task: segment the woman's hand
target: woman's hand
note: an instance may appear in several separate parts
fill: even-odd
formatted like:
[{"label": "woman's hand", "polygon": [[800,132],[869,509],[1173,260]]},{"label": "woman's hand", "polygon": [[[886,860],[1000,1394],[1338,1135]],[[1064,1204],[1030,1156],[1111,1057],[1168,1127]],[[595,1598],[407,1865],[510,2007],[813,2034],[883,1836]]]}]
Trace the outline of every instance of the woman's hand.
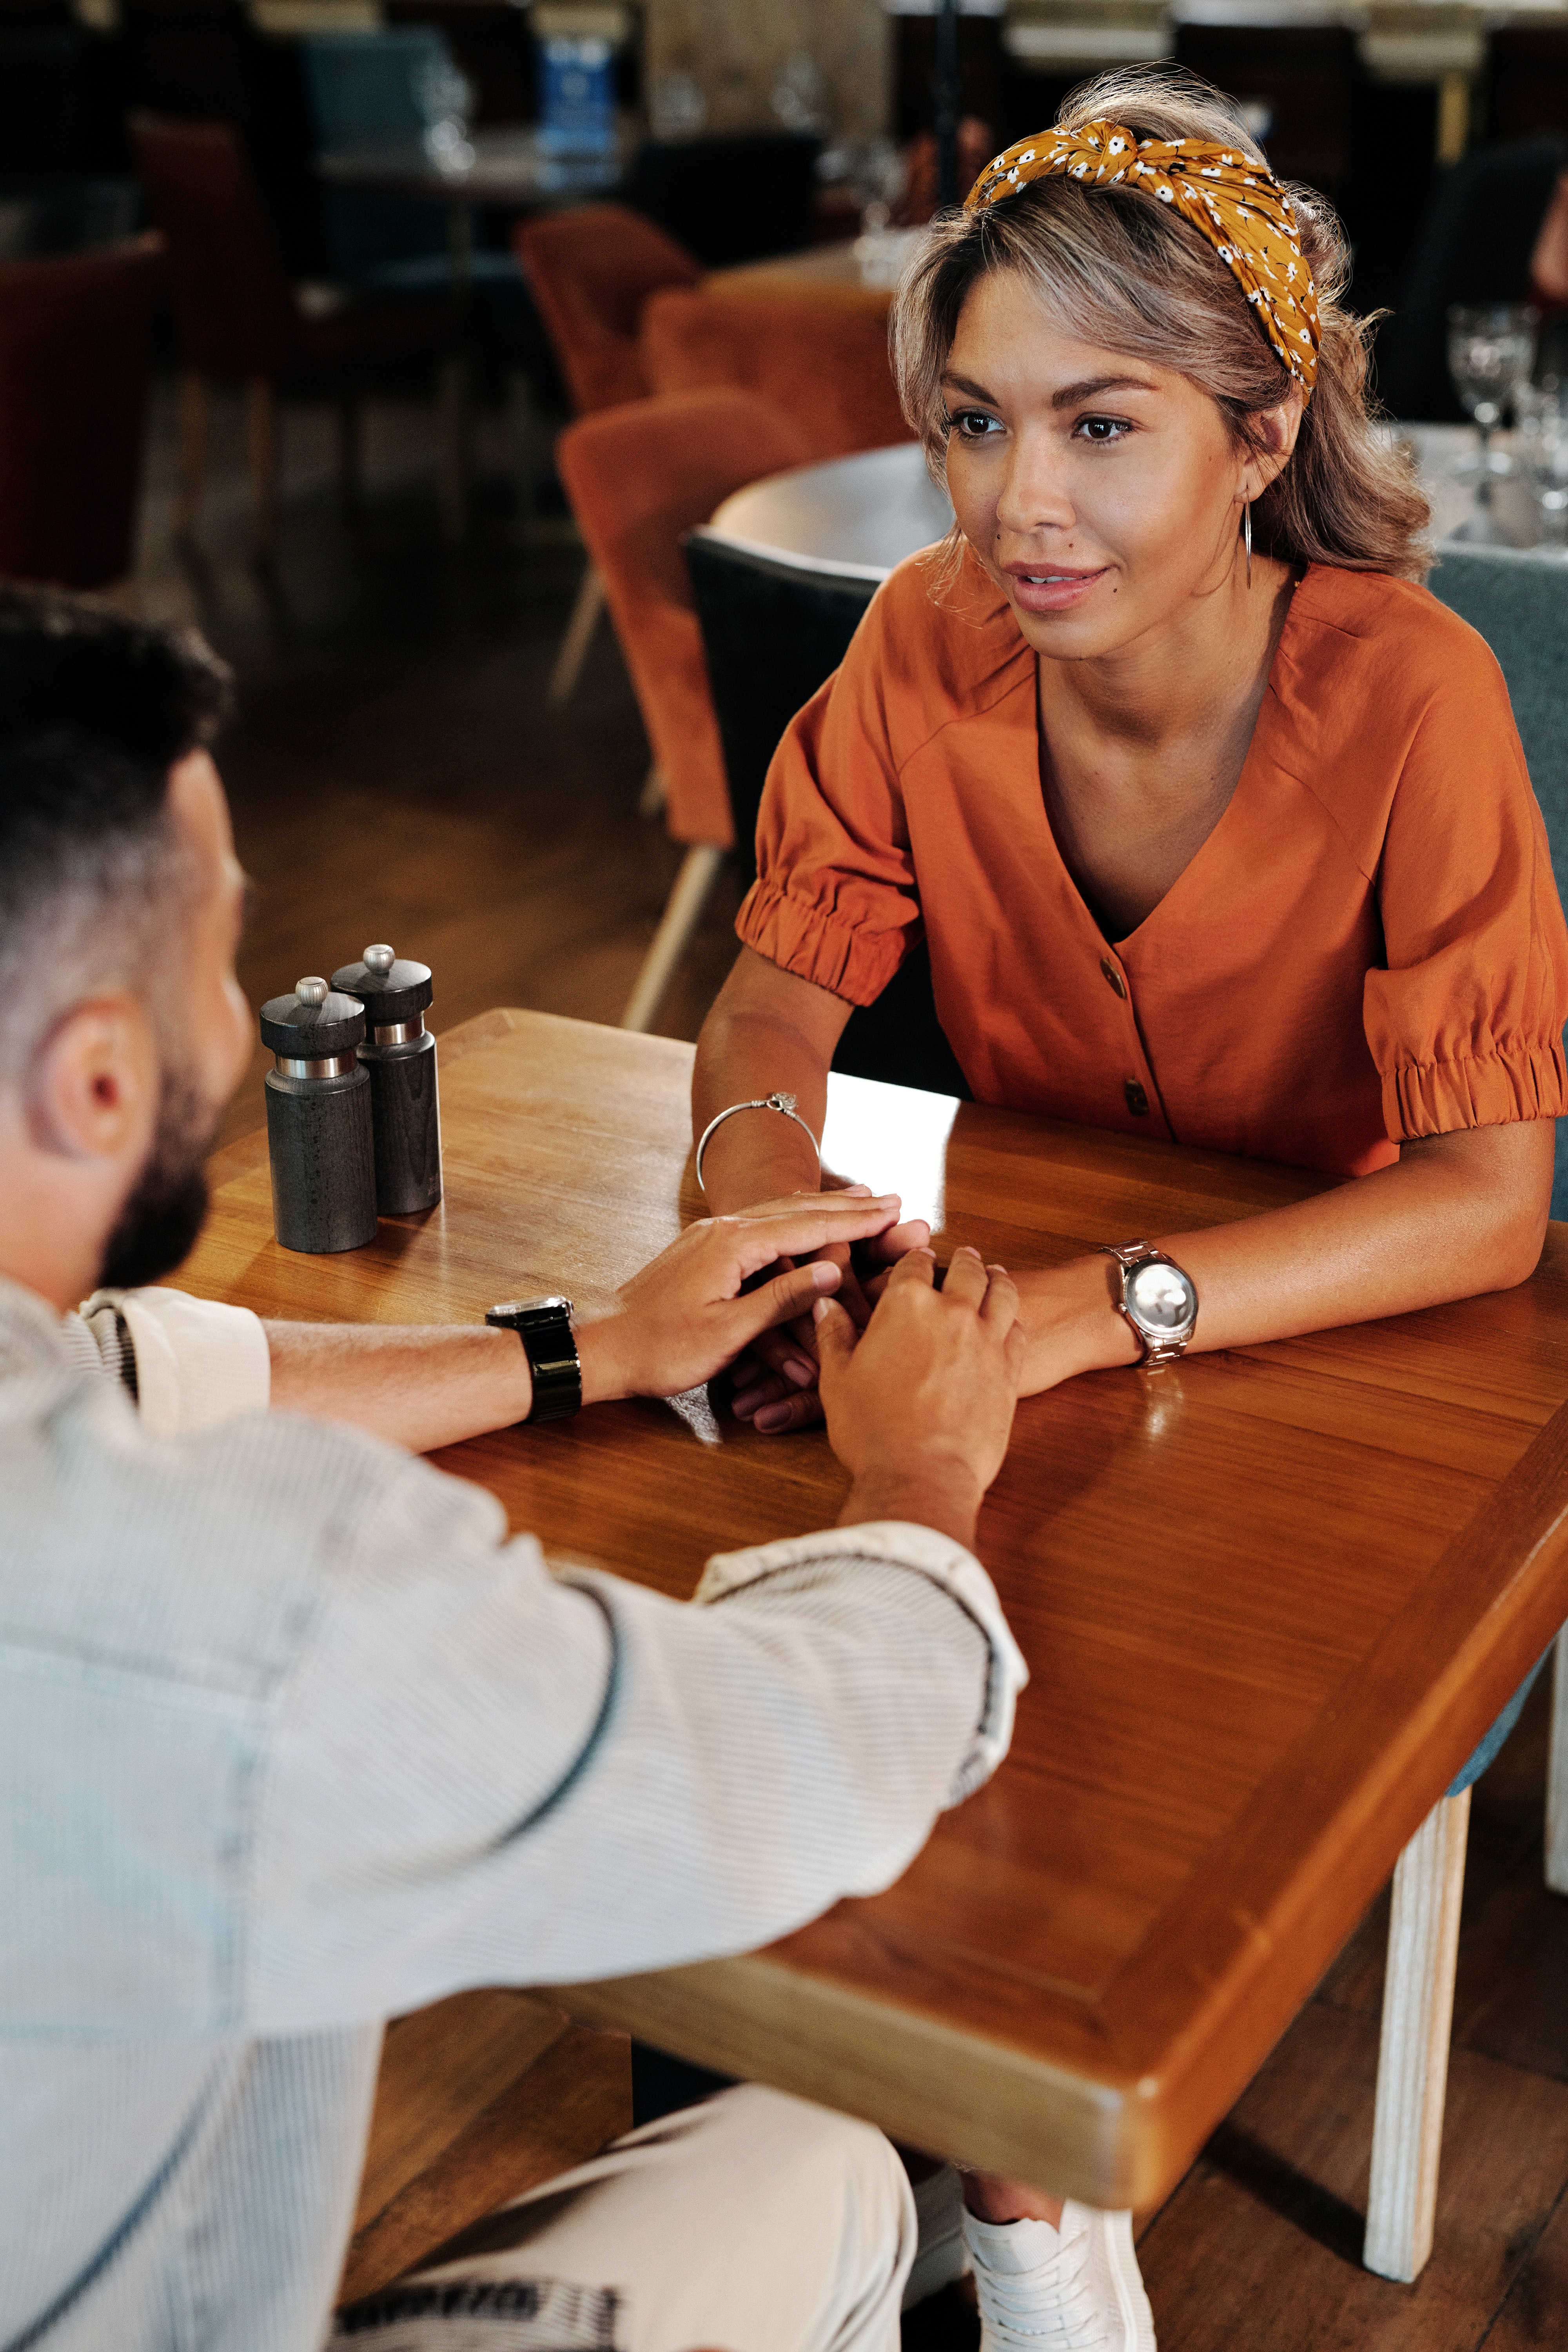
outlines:
[{"label": "woman's hand", "polygon": [[[634,1394],[668,1396],[694,1387],[714,1376],[775,1324],[805,1316],[816,1300],[838,1289],[850,1246],[893,1230],[900,1204],[897,1194],[876,1196],[862,1185],[826,1194],[799,1193],[696,1223],[622,1287],[616,1313],[581,1327],[578,1336],[585,1402]],[[742,1288],[751,1277],[775,1265],[781,1269],[754,1291]]]},{"label": "woman's hand", "polygon": [[[823,1417],[818,1390],[816,1335],[809,1314],[764,1333],[732,1367],[732,1412],[766,1434],[815,1424]],[[816,1254],[817,1261],[837,1266],[840,1279],[836,1297],[858,1329],[864,1329],[890,1272],[910,1250],[928,1247],[931,1232],[926,1221],[915,1219],[890,1228],[853,1246],[835,1241]]]},{"label": "woman's hand", "polygon": [[934,1286],[934,1258],[927,1249],[911,1249],[889,1276],[883,1297],[862,1332],[837,1302],[826,1298],[814,1308],[820,1352],[820,1380],[830,1443],[856,1482],[840,1523],[883,1517],[918,1520],[971,1545],[979,1502],[1000,1469],[1010,1436],[1024,1347],[1016,1286],[1004,1267],[985,1265],[973,1248],[955,1252],[940,1293]]}]

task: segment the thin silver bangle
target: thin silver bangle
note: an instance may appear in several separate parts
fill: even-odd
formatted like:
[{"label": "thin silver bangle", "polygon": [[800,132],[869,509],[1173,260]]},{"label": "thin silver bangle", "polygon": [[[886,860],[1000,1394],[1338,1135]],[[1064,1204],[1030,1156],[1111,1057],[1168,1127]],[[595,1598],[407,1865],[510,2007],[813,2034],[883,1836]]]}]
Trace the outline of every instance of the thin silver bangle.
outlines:
[{"label": "thin silver bangle", "polygon": [[695,1156],[695,1173],[700,1191],[705,1192],[702,1171],[704,1151],[714,1132],[725,1120],[742,1111],[752,1109],[768,1109],[789,1118],[806,1133],[817,1156],[819,1173],[821,1169],[820,1148],[807,1122],[799,1117],[795,1107],[798,1097],[794,1093],[775,1092],[765,1097],[735,1103],[723,1109],[710,1121],[698,1142]]}]

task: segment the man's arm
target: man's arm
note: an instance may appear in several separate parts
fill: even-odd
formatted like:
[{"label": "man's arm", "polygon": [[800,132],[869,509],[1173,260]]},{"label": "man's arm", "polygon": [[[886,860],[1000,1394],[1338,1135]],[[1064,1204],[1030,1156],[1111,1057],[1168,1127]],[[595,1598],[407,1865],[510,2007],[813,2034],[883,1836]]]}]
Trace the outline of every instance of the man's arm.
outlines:
[{"label": "man's arm", "polygon": [[[310,1632],[270,1713],[283,1733],[269,1757],[246,1885],[255,1910],[246,2017],[254,2031],[305,2031],[344,2015],[409,2007],[465,1981],[564,1982],[741,1950],[801,1924],[841,1895],[876,1892],[906,1868],[939,1811],[979,1784],[1005,1752],[1024,1668],[986,1577],[962,1540],[1008,1441],[1016,1374],[1011,1285],[964,1252],[937,1294],[928,1255],[908,1261],[864,1337],[830,1304],[821,1321],[830,1432],[854,1479],[842,1526],[710,1560],[695,1609],[593,1570],[549,1576],[527,1538],[507,1545],[490,1499],[409,1461],[374,1473],[363,1514],[339,1496],[333,1561]],[[331,1433],[297,1423],[290,1495]]]},{"label": "man's arm", "polygon": [[[839,1265],[811,1257],[818,1249],[885,1233],[898,1218],[897,1195],[873,1197],[864,1187],[818,1197],[774,1201],[696,1224],[623,1287],[616,1311],[584,1323],[577,1332],[585,1404],[627,1396],[676,1394],[710,1379],[773,1325],[802,1314],[839,1286]],[[486,1327],[393,1327],[268,1323],[272,1405],[358,1426],[423,1453],[526,1419],[532,1397],[527,1357],[514,1331]],[[805,1257],[754,1291],[742,1292],[744,1283],[778,1261]]]}]

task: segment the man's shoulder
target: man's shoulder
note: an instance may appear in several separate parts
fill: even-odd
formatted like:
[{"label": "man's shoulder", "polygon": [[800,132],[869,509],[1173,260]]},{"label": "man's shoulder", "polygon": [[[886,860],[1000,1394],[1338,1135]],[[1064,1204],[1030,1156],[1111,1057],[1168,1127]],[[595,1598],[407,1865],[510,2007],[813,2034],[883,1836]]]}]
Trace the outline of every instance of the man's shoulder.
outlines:
[{"label": "man's shoulder", "polygon": [[15,1651],[43,1650],[99,1670],[136,1674],[154,1685],[196,1685],[239,1700],[263,1698],[289,1666],[336,1580],[373,1570],[376,1548],[399,1525],[458,1543],[468,1533],[495,1535],[499,1514],[489,1497],[363,1433],[285,1413],[258,1413],[191,1436],[148,1438],[121,1398],[97,1381],[73,1383],[26,1432],[11,1427],[12,1477],[0,1505],[0,1643]]}]

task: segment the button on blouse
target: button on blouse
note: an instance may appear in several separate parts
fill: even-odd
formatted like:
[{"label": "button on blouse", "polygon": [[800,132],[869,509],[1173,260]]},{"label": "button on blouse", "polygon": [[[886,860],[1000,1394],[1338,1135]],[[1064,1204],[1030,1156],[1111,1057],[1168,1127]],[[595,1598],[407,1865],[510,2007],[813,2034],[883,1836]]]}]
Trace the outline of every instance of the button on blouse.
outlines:
[{"label": "button on blouse", "polygon": [[774,756],[758,824],[758,877],[736,923],[742,940],[769,960],[857,1004],[873,1001],[921,935],[929,941],[937,1010],[976,1099],[1349,1175],[1390,1163],[1408,1138],[1561,1114],[1568,1106],[1562,1034],[1568,1009],[1568,937],[1501,673],[1482,639],[1422,588],[1381,575],[1311,566],[1294,595],[1236,794],[1210,836],[1147,919],[1110,947],[1058,853],[1039,784],[1037,665],[1005,604],[973,562],[942,603],[932,601],[927,561],[915,557],[884,583],[839,670],[795,719]]}]

